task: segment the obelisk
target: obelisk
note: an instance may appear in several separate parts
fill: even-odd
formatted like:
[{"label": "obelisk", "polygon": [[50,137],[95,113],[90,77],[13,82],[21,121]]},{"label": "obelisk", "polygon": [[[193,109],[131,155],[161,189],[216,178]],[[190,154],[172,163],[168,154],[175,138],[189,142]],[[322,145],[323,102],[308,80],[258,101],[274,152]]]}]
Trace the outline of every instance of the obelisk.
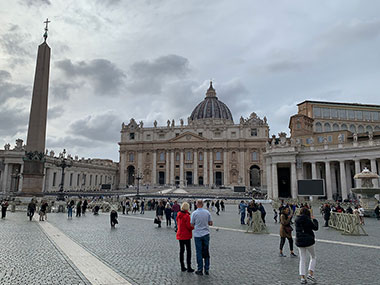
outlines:
[{"label": "obelisk", "polygon": [[51,22],[47,19],[44,23],[46,23],[43,43],[39,45],[37,59],[34,82],[28,129],[25,158],[24,160],[22,194],[42,195],[44,171],[44,157],[46,137],[47,110],[48,106],[49,73],[50,67],[50,52],[51,50],[46,41],[47,39],[48,23]]}]

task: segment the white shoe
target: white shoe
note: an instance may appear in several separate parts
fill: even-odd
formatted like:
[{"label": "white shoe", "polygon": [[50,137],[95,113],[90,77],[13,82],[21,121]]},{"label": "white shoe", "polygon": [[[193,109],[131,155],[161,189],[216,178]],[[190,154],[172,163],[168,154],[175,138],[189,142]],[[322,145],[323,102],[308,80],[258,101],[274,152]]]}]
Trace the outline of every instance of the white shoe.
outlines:
[{"label": "white shoe", "polygon": [[315,276],[313,276],[309,274],[308,273],[307,280],[312,282],[315,283],[318,281],[313,277]]}]

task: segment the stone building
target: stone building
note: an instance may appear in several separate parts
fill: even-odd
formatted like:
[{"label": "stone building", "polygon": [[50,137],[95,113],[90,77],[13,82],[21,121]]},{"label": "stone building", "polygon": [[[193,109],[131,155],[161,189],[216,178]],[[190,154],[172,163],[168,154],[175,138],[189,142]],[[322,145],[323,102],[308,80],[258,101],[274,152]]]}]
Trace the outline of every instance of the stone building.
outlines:
[{"label": "stone building", "polygon": [[[94,191],[98,190],[102,187],[108,190],[113,190],[117,188],[118,182],[118,164],[109,159],[80,159],[76,156],[72,157],[68,154],[66,162],[71,166],[64,169],[64,191]],[[22,176],[24,164],[25,150],[22,139],[17,139],[15,147],[11,148],[10,144],[4,145],[4,150],[0,150],[0,191],[3,195],[21,193],[22,191]],[[43,192],[55,192],[59,191],[62,177],[62,169],[59,165],[65,153],[61,153],[57,158],[53,150],[49,153],[45,153],[45,162],[43,184]]]},{"label": "stone building", "polygon": [[[326,198],[331,200],[340,198],[345,199],[353,197],[350,189],[358,183],[353,177],[365,167],[378,174],[378,161],[380,157],[380,106],[359,104],[309,101],[304,101],[298,105],[298,114],[291,116],[289,126],[291,135],[288,139],[285,133],[280,133],[278,138],[274,136],[268,145],[265,154],[268,191],[268,195],[273,198],[284,197],[297,198],[297,180],[306,179],[324,179]],[[375,181],[376,187],[380,181]]]},{"label": "stone building", "polygon": [[122,123],[120,147],[120,189],[136,184],[135,175],[143,176],[141,183],[151,185],[210,186],[232,186],[265,187],[266,181],[264,166],[263,154],[268,137],[269,128],[265,117],[261,120],[254,112],[246,119],[241,117],[239,123],[235,124],[230,110],[224,103],[219,100],[211,83],[204,100],[197,105],[187,120],[187,125],[182,118],[177,126],[174,120],[168,120],[166,126],[161,126],[155,121],[152,127],[144,127],[143,122],[138,123],[132,118],[128,124]]}]

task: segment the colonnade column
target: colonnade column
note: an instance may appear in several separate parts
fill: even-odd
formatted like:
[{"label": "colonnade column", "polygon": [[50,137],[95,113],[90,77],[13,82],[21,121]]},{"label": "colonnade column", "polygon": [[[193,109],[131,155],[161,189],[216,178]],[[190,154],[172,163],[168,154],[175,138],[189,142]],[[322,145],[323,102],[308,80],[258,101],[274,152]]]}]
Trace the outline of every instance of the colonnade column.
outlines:
[{"label": "colonnade column", "polygon": [[[370,160],[371,166],[371,172],[375,173],[376,175],[377,173],[377,168],[376,159],[372,159]],[[377,188],[378,188],[379,184],[379,179],[375,179],[373,180],[374,184],[374,187]]]},{"label": "colonnade column", "polygon": [[[136,172],[137,174],[141,174],[142,172],[143,167],[142,164],[142,156],[143,154],[140,150],[137,154],[137,171]],[[140,171],[140,173],[137,172],[138,171]]]},{"label": "colonnade column", "polygon": [[[21,164],[20,175],[18,188],[18,192],[21,192],[22,191],[23,177],[22,175],[24,167],[24,164]],[[42,185],[44,188],[44,185],[45,175],[44,175],[43,179],[43,183]]]},{"label": "colonnade column", "polygon": [[193,168],[194,172],[193,183],[194,185],[198,185],[199,184],[198,181],[198,154],[197,150],[194,150],[193,155]]},{"label": "colonnade column", "polygon": [[326,179],[325,183],[327,199],[330,200],[332,200],[332,189],[331,174],[330,161],[326,161],[325,163]]},{"label": "colonnade column", "polygon": [[[361,172],[360,161],[361,160],[356,160],[354,161],[355,163],[355,174],[357,174]],[[355,179],[356,181],[356,187],[361,187],[361,181],[359,179]]]},{"label": "colonnade column", "polygon": [[180,152],[180,187],[183,187],[184,185],[184,153],[182,149]]},{"label": "colonnade column", "polygon": [[213,153],[214,153],[212,149],[210,152],[209,168],[209,182],[210,186],[212,186],[214,182],[213,179]]},{"label": "colonnade column", "polygon": [[317,179],[317,175],[316,162],[312,162],[311,166],[312,164],[312,179]]},{"label": "colonnade column", "polygon": [[296,168],[296,164],[295,162],[291,162],[291,190],[292,198],[295,199],[296,199],[298,195],[297,194],[297,181]]},{"label": "colonnade column", "polygon": [[348,198],[347,191],[346,177],[345,166],[345,161],[339,161],[340,169],[340,175],[341,185],[342,199],[344,200]]},{"label": "colonnade column", "polygon": [[277,168],[277,163],[273,163],[272,161],[272,195],[274,199],[277,199],[279,196],[278,189],[278,185]]},{"label": "colonnade column", "polygon": [[267,174],[266,172],[267,188],[267,194],[268,198],[273,198],[272,184],[272,180],[271,165],[269,161],[269,158],[267,158],[266,161],[266,168]]},{"label": "colonnade column", "polygon": [[208,152],[205,150],[204,149],[203,156],[204,161],[203,170],[204,168],[203,183],[204,185],[208,185],[208,161],[207,156],[208,158]]},{"label": "colonnade column", "polygon": [[[126,154],[125,152],[121,152],[120,155],[120,175],[119,188],[126,188],[126,172],[125,174],[126,168]],[[81,182],[80,185],[81,187]]]},{"label": "colonnade column", "polygon": [[244,150],[241,150],[240,153],[240,172],[239,170],[240,174],[241,180],[241,185],[245,185],[245,165],[244,154]]},{"label": "colonnade column", "polygon": [[170,156],[170,184],[173,185],[175,184],[174,177],[175,177],[174,174],[175,164],[174,159],[174,155],[175,155],[174,151],[171,151]]},{"label": "colonnade column", "polygon": [[166,162],[165,160],[166,166],[165,180],[165,184],[168,185],[170,184],[170,173],[169,175],[170,170],[169,155],[169,151],[166,151]]},{"label": "colonnade column", "polygon": [[155,185],[156,185],[157,181],[156,182],[157,175],[156,171],[157,159],[157,152],[155,151],[153,151],[153,159],[152,176],[152,186]]},{"label": "colonnade column", "polygon": [[223,175],[224,173],[223,181],[223,185],[225,186],[229,184],[228,181],[228,153],[225,149],[223,155],[223,164],[224,170]]}]

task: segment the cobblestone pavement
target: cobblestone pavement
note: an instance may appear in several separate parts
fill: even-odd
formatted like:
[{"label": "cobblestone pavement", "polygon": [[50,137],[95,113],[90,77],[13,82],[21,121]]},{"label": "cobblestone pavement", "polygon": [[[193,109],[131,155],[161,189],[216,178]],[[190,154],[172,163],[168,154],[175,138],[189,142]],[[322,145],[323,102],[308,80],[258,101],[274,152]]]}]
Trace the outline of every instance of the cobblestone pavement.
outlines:
[{"label": "cobblestone pavement", "polygon": [[46,284],[89,284],[82,274],[76,270],[71,263],[50,241],[40,228],[37,221],[29,222],[25,213],[8,213],[6,219],[0,221],[0,242],[1,246],[0,257],[0,284],[4,285],[8,284],[12,285],[21,284],[19,285]]},{"label": "cobblestone pavement", "polygon": [[[238,231],[212,229],[210,243],[211,265],[209,276],[201,276],[181,272],[178,260],[179,247],[173,228],[166,228],[165,223],[159,230],[153,223],[154,213],[147,211],[145,215],[119,216],[119,224],[116,229],[110,229],[108,213],[94,216],[90,213],[83,217],[69,220],[62,214],[50,214],[49,221],[51,223],[100,259],[125,278],[135,284],[298,284],[298,258],[282,258],[278,257],[279,238],[277,236],[248,234]],[[378,266],[380,249],[351,246],[347,245],[316,242],[317,260],[316,276],[320,284],[379,284]],[[378,246],[380,234],[379,225],[375,219],[367,220],[366,229],[370,235],[369,237],[359,237],[343,236],[335,230],[322,228],[316,234],[318,239],[347,242],[351,243]],[[212,213],[216,227],[227,227],[233,229],[245,229],[239,225],[239,218],[236,205],[228,205],[226,211],[219,216]],[[268,216],[267,221],[270,232],[278,233],[278,225],[274,224],[271,214],[271,208],[267,207]],[[192,245],[192,251],[193,267],[196,267],[194,242]],[[289,254],[288,244],[285,244],[285,254]]]}]

